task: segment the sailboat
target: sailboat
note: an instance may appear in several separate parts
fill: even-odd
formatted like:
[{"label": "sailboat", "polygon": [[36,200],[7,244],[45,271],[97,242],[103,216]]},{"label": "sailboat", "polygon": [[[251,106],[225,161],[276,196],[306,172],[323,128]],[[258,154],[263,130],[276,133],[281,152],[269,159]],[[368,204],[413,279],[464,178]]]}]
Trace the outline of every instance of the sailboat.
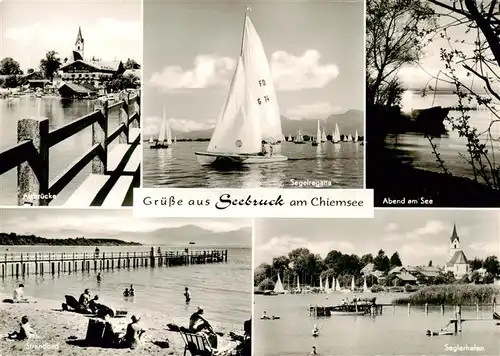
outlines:
[{"label": "sailboat", "polygon": [[333,143],[337,143],[341,141],[340,132],[338,126],[338,124],[336,124],[335,127],[335,129],[332,140]]},{"label": "sailboat", "polygon": [[153,137],[150,137],[149,141],[147,141],[151,144],[155,142],[154,141]]},{"label": "sailboat", "polygon": [[287,157],[281,154],[282,130],[280,113],[273,81],[269,64],[261,40],[250,19],[247,8],[244,24],[240,55],[229,89],[225,104],[218,122],[215,128],[206,152],[195,152],[200,165],[225,164],[248,164],[278,162],[287,160]]},{"label": "sailboat", "polygon": [[354,139],[353,140],[354,142],[358,142],[358,132],[356,129]]},{"label": "sailboat", "polygon": [[173,143],[176,144],[177,142],[177,140],[175,136],[174,135]]},{"label": "sailboat", "polygon": [[327,141],[327,137],[325,131],[323,130],[322,129],[321,140],[322,143]]},{"label": "sailboat", "polygon": [[289,134],[287,141],[292,141],[293,140],[291,135]]},{"label": "sailboat", "polygon": [[355,280],[353,275],[351,283],[351,291],[354,292],[355,288]]},{"label": "sailboat", "polygon": [[278,273],[278,278],[276,283],[275,285],[274,292],[278,294],[284,294],[285,292],[285,291],[280,278],[280,276]]},{"label": "sailboat", "polygon": [[336,282],[335,290],[337,291],[340,291],[341,289],[340,283],[339,282],[337,278],[335,282]]},{"label": "sailboat", "polygon": [[319,279],[320,279],[319,283],[320,281],[320,285],[319,288],[320,292],[323,291],[324,291],[324,289],[321,277],[321,275]]},{"label": "sailboat", "polygon": [[321,133],[320,120],[318,119],[317,123],[317,127],[316,136],[312,142],[312,146],[316,146],[320,143],[321,137]]},{"label": "sailboat", "polygon": [[305,142],[300,129],[299,129],[295,138],[294,141],[295,144],[305,144]]},{"label": "sailboat", "polygon": [[158,140],[149,148],[153,149],[157,149],[168,148],[172,143],[172,136],[170,127],[167,120],[166,116],[165,107],[163,111],[163,116],[161,125]]},{"label": "sailboat", "polygon": [[297,276],[297,293],[301,293],[300,283],[299,276]]},{"label": "sailboat", "polygon": [[325,289],[327,293],[331,292],[331,287],[330,289],[328,277],[326,277],[325,280]]},{"label": "sailboat", "polygon": [[367,284],[366,277],[364,277],[363,291],[364,293],[368,292],[368,288]]}]

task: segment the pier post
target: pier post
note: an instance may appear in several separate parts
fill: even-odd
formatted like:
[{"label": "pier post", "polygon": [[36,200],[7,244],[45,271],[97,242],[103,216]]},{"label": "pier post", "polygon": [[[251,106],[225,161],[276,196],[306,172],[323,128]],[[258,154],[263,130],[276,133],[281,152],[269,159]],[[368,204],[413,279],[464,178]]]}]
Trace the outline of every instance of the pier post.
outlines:
[{"label": "pier post", "polygon": [[16,278],[19,277],[19,265],[20,264],[16,263],[16,274],[15,272]]},{"label": "pier post", "polygon": [[119,93],[119,100],[122,101],[122,105],[119,111],[119,124],[124,124],[126,129],[124,130],[126,131],[121,133],[118,139],[120,144],[124,144],[128,143],[129,133],[129,126],[128,122],[129,116],[129,112],[128,93],[123,91]]},{"label": "pier post", "polygon": [[17,142],[30,141],[36,153],[36,156],[31,156],[30,160],[21,163],[17,168],[17,197],[18,205],[47,206],[50,201],[47,196],[49,189],[49,145],[48,141],[49,129],[49,119],[42,117],[30,117],[18,121],[17,128]]},{"label": "pier post", "polygon": [[51,262],[51,274],[54,275],[55,273],[55,263],[53,262]]},{"label": "pier post", "polygon": [[94,111],[99,110],[102,114],[96,122],[92,126],[92,146],[99,144],[103,148],[103,152],[102,156],[97,156],[93,158],[92,163],[92,174],[105,174],[107,161],[107,147],[106,140],[108,136],[108,103],[107,99],[100,98],[95,101],[94,106]]},{"label": "pier post", "polygon": [[150,263],[151,267],[155,267],[155,254],[154,247],[151,247],[150,254]]}]

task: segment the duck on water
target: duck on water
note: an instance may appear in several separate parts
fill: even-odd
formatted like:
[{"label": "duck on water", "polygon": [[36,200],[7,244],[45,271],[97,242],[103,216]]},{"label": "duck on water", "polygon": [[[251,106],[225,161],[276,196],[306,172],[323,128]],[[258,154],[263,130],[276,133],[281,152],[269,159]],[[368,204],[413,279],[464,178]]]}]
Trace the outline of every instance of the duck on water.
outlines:
[{"label": "duck on water", "polygon": [[287,157],[281,154],[281,145],[283,138],[280,113],[273,81],[268,61],[261,41],[249,17],[248,8],[245,17],[240,55],[222,113],[212,135],[209,145],[206,152],[195,152],[199,165],[239,165],[280,162],[286,161]]}]

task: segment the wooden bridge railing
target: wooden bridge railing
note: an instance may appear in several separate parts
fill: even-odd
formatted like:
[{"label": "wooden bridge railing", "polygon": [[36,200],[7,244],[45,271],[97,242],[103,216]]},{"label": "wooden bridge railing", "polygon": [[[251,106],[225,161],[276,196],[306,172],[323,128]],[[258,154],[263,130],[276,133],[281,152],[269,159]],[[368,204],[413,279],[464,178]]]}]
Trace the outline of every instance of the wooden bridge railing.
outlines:
[{"label": "wooden bridge railing", "polygon": [[[118,137],[119,143],[129,143],[131,138],[130,128],[139,128],[140,120],[140,91],[133,95],[128,92],[121,92],[118,102],[110,104],[109,99],[96,99],[94,106],[94,111],[63,126],[49,131],[49,119],[44,117],[32,117],[20,119],[17,125],[17,144],[0,153],[0,175],[12,169],[17,167],[17,205],[47,206],[76,176],[83,169],[92,162],[92,174],[106,174],[108,151],[108,145]],[[71,137],[89,126],[92,126],[92,146],[82,155],[51,181],[49,181],[49,149],[59,143]],[[120,124],[112,133],[108,133],[108,113],[118,111]],[[140,135],[131,139],[139,143]]]}]

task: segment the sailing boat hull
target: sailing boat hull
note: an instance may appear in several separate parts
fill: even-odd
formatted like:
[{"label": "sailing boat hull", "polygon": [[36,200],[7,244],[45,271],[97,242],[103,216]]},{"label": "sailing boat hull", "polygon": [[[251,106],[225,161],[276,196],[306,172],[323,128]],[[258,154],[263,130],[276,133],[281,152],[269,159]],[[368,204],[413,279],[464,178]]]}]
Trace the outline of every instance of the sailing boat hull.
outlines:
[{"label": "sailing boat hull", "polygon": [[150,149],[164,149],[169,148],[169,145],[167,144],[154,144],[156,145],[152,145],[151,144]]},{"label": "sailing boat hull", "polygon": [[296,144],[304,144],[307,142],[302,141],[300,142],[293,142]]},{"label": "sailing boat hull", "polygon": [[318,143],[316,142],[312,142],[312,146],[318,146]]},{"label": "sailing boat hull", "polygon": [[224,153],[196,152],[195,153],[198,161],[200,165],[204,166],[215,165],[237,165],[258,164],[279,162],[286,161],[288,158],[282,155],[265,156],[253,155],[246,155],[231,153],[226,154]]}]

